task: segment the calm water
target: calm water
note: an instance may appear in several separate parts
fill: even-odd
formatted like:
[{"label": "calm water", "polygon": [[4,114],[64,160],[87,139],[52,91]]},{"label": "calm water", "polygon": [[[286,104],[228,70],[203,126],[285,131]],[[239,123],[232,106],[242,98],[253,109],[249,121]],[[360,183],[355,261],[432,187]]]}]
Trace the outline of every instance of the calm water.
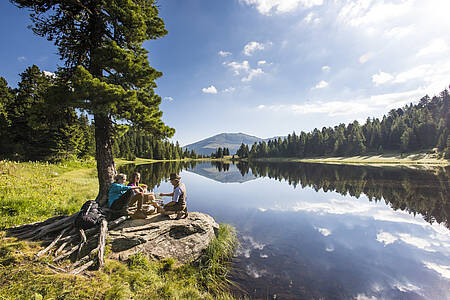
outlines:
[{"label": "calm water", "polygon": [[429,171],[411,169],[288,163],[281,164],[263,163],[242,165],[201,163],[195,164],[168,163],[123,167],[121,171],[129,173],[136,169],[142,173],[142,182],[147,183],[159,192],[169,192],[173,189],[166,179],[171,172],[179,172],[188,189],[188,210],[199,211],[212,215],[219,223],[229,223],[236,227],[239,233],[240,244],[233,262],[232,280],[236,282],[235,292],[259,299],[450,299],[450,233],[449,229],[450,203],[450,168]]}]

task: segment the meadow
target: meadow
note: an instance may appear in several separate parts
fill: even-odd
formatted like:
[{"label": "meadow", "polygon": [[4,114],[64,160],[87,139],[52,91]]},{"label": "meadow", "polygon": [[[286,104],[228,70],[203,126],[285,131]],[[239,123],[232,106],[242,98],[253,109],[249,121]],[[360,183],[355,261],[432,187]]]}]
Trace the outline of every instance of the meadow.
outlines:
[{"label": "meadow", "polygon": [[[221,224],[218,236],[209,246],[200,261],[180,266],[173,258],[154,262],[141,255],[135,255],[125,263],[107,259],[104,269],[97,271],[90,271],[82,276],[69,275],[49,267],[50,259],[45,257],[35,261],[33,256],[43,247],[39,242],[22,241],[12,238],[6,237],[5,232],[0,231],[0,299],[188,299],[234,299],[227,291],[230,283],[227,279],[230,261],[237,241],[234,228],[226,224]],[[75,213],[87,199],[95,199],[98,189],[95,161],[73,161],[54,164],[34,162],[24,162],[0,161],[0,229],[12,226],[43,220],[56,215]]]}]

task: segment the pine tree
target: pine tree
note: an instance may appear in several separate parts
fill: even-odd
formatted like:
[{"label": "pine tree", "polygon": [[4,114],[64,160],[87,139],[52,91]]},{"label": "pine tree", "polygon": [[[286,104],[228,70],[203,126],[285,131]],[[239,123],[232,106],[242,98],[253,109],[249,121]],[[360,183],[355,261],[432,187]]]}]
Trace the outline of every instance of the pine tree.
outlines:
[{"label": "pine tree", "polygon": [[0,140],[2,141],[0,144],[0,153],[3,157],[11,152],[10,149],[12,146],[8,138],[9,134],[8,129],[11,124],[10,116],[8,114],[8,109],[10,106],[10,104],[14,102],[15,96],[12,89],[8,85],[7,81],[2,77],[0,77]]},{"label": "pine tree", "polygon": [[221,147],[219,147],[216,153],[216,157],[219,158],[223,158],[223,151]]},{"label": "pine tree", "polygon": [[108,188],[116,172],[112,150],[113,122],[120,119],[128,120],[155,135],[164,137],[173,135],[174,130],[166,126],[161,120],[162,112],[158,110],[162,99],[154,93],[155,81],[162,74],[149,66],[147,52],[142,46],[144,41],[161,37],[167,33],[163,21],[158,15],[158,9],[154,0],[132,0],[124,2],[79,0],[75,1],[51,0],[11,0],[19,7],[32,10],[31,18],[34,24],[33,31],[38,35],[53,40],[65,65],[58,74],[60,82],[60,93],[66,95],[67,105],[85,110],[93,114],[95,125],[96,155],[99,184],[99,193],[96,200],[105,205]]}]

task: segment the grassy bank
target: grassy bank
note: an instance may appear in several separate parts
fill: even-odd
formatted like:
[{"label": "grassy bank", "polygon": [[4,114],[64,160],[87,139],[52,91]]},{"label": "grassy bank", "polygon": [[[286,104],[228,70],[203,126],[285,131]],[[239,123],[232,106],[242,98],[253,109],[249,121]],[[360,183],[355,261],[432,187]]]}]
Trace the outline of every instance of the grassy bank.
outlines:
[{"label": "grassy bank", "polygon": [[[227,281],[226,277],[228,265],[236,239],[234,229],[228,225],[221,225],[218,236],[210,245],[200,262],[177,267],[175,260],[151,261],[138,254],[125,263],[107,259],[104,270],[91,272],[84,276],[76,276],[64,274],[57,274],[47,265],[49,258],[43,258],[38,261],[33,260],[34,254],[43,248],[39,243],[27,242],[5,237],[4,232],[0,232],[0,299],[131,299],[233,299],[226,293]],[[94,162],[75,162],[56,164],[34,163],[20,163],[0,161],[0,223],[3,228],[45,219],[58,214],[68,214],[78,211],[85,200],[95,198],[98,187]]]},{"label": "grassy bank", "polygon": [[364,155],[348,157],[329,157],[329,156],[305,158],[269,158],[255,159],[255,161],[284,162],[309,162],[318,163],[341,164],[355,164],[386,165],[433,165],[446,166],[450,165],[450,160],[441,158],[435,153],[419,152],[413,153],[395,153],[373,154]]}]

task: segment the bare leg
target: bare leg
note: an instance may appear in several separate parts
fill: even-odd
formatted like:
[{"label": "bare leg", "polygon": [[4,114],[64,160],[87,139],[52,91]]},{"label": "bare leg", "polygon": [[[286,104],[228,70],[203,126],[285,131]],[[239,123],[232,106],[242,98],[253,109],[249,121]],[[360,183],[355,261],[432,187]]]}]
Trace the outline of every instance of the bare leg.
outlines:
[{"label": "bare leg", "polygon": [[144,193],[143,198],[144,203],[149,203],[153,205],[158,211],[159,213],[162,209],[161,205],[156,202],[156,199],[153,194],[145,194]]}]

